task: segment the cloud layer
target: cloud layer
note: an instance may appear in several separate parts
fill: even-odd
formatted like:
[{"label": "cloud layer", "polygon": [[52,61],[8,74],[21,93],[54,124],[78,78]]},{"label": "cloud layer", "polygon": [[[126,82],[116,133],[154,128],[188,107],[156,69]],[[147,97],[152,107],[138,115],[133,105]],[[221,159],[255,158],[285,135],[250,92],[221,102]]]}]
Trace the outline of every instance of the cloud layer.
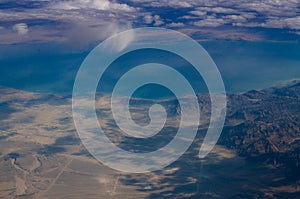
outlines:
[{"label": "cloud layer", "polygon": [[[293,34],[293,38],[300,33],[300,0],[288,0],[284,1],[276,0],[254,0],[250,2],[246,0],[235,1],[231,0],[226,1],[222,0],[188,0],[184,1],[176,0],[163,0],[159,1],[151,0],[68,0],[41,0],[21,0],[17,2],[4,0],[0,2],[0,25],[1,43],[15,43],[20,42],[19,35],[30,35],[21,41],[29,42],[30,40],[41,41],[68,41],[74,37],[80,43],[88,43],[100,40],[107,36],[119,31],[133,27],[157,26],[176,29],[185,33],[192,35],[197,34],[200,39],[215,38],[220,38],[220,31],[223,30],[225,35],[232,39],[258,40],[259,39],[275,39],[267,35],[274,29],[281,33],[278,39],[289,40]],[[19,34],[12,36],[13,32]],[[225,39],[222,35],[220,39]]]}]

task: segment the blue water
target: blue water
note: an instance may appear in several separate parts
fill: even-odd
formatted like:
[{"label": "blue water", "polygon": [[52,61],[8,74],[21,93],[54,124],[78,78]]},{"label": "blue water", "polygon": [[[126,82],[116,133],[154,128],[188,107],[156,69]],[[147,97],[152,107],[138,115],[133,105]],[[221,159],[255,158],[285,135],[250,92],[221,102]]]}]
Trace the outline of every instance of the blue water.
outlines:
[{"label": "blue water", "polygon": [[[209,42],[201,42],[204,48],[208,51],[220,70],[224,81],[227,92],[241,92],[253,89],[260,89],[275,85],[281,82],[296,78],[300,78],[300,42],[266,42],[226,41],[211,41]],[[69,47],[62,44],[54,43],[44,43],[41,44],[0,45],[0,85],[30,91],[49,93],[71,93],[76,73],[79,68],[81,63],[93,46],[85,50],[74,50]]]},{"label": "blue water", "polygon": [[219,69],[223,77],[227,92],[241,92],[253,89],[260,89],[265,88],[300,77],[300,42],[248,42],[240,41],[236,42],[224,41],[219,41],[215,42],[207,42],[202,44],[207,50],[213,58]]}]

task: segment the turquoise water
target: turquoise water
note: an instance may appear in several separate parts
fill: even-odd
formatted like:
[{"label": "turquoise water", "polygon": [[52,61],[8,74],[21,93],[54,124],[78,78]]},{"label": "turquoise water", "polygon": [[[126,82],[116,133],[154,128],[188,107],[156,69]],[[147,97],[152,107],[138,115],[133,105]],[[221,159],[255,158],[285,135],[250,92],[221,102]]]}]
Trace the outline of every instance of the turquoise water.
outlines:
[{"label": "turquoise water", "polygon": [[207,49],[217,65],[222,75],[228,92],[241,92],[253,89],[260,89],[269,87],[291,79],[300,78],[300,42],[246,42],[240,41],[236,42],[222,41],[217,42],[211,42],[201,43]]},{"label": "turquoise water", "polygon": [[[204,48],[208,51],[220,70],[224,81],[227,92],[241,92],[253,89],[260,89],[268,87],[290,79],[300,78],[300,42],[265,42],[225,41],[210,41],[208,42],[201,42]],[[71,93],[76,73],[79,68],[81,63],[92,48],[81,51],[74,50],[62,44],[54,43],[46,43],[42,44],[29,44],[7,45],[0,45],[0,85],[24,90],[48,93]],[[142,59],[142,57],[137,57],[137,59]]]}]

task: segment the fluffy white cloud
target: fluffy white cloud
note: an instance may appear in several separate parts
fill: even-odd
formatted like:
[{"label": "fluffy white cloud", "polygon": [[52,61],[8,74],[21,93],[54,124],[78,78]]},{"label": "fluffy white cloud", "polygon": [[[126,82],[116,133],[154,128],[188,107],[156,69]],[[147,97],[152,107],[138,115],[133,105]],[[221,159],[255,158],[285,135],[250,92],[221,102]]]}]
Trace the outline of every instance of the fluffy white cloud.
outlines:
[{"label": "fluffy white cloud", "polygon": [[177,28],[186,26],[183,24],[185,23],[180,22],[176,23],[173,22],[169,24],[166,26],[173,28]]},{"label": "fluffy white cloud", "polygon": [[132,12],[136,10],[136,9],[132,7],[127,5],[128,4],[123,4],[107,0],[68,0],[70,1],[65,1],[55,2],[52,6],[52,8],[59,9],[67,10],[86,9],[108,10],[124,11],[128,12]]},{"label": "fluffy white cloud", "polygon": [[231,23],[243,22],[247,22],[247,18],[243,17],[245,16],[237,15],[227,15],[222,18],[224,19]]},{"label": "fluffy white cloud", "polygon": [[288,18],[284,19],[283,21],[286,25],[287,28],[293,29],[300,30],[300,16],[296,16],[298,17]]},{"label": "fluffy white cloud", "polygon": [[194,6],[188,1],[178,0],[159,0],[161,1],[153,0],[131,0],[131,2],[139,3],[143,3],[141,4],[154,7],[165,7],[182,8],[189,8]]},{"label": "fluffy white cloud", "polygon": [[187,8],[192,7],[192,4],[188,3],[190,2],[179,0],[169,0],[168,3],[169,6],[172,7]]},{"label": "fluffy white cloud", "polygon": [[232,13],[237,12],[233,9],[221,7],[214,7],[208,10],[212,11],[210,12],[219,13]]},{"label": "fluffy white cloud", "polygon": [[207,14],[207,12],[206,11],[195,10],[188,12],[193,15],[200,16],[206,16]]},{"label": "fluffy white cloud", "polygon": [[194,22],[193,25],[203,27],[216,27],[226,24],[226,21],[224,19],[220,18],[216,18],[212,16],[210,16],[202,20]]},{"label": "fluffy white cloud", "polygon": [[153,15],[155,16],[149,15],[147,15],[143,18],[145,23],[148,24],[152,24],[152,22],[154,26],[159,26],[163,24],[164,24],[164,23],[160,16],[158,15]]},{"label": "fluffy white cloud", "polygon": [[155,21],[154,26],[159,26],[163,24],[164,24],[164,23],[159,15],[155,15],[154,18],[154,23]]},{"label": "fluffy white cloud", "polygon": [[146,15],[144,18],[145,23],[147,24],[151,24],[154,20],[153,21],[153,16],[151,15]]},{"label": "fluffy white cloud", "polygon": [[300,16],[296,16],[298,17],[284,18],[285,19],[276,18],[265,21],[267,22],[261,25],[264,27],[282,28],[285,28],[295,30],[300,30]]},{"label": "fluffy white cloud", "polygon": [[13,27],[14,32],[15,31],[20,35],[26,35],[29,31],[27,24],[23,23],[17,23],[19,24],[15,24]]},{"label": "fluffy white cloud", "polygon": [[284,28],[285,29],[295,30],[297,31],[293,32],[297,34],[298,31],[296,30],[300,30],[300,16],[295,16],[297,17],[285,18],[273,17],[269,19],[262,23],[255,22],[247,23],[248,24],[240,22],[239,22],[232,24],[236,26],[249,27],[256,27],[271,28],[275,28],[280,29]]}]

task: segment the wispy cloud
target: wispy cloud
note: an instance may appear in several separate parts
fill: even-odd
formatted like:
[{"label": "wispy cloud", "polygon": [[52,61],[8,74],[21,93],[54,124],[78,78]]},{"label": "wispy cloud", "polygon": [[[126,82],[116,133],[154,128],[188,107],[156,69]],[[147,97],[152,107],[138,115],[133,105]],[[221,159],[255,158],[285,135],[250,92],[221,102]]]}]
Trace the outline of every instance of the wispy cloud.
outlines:
[{"label": "wispy cloud", "polygon": [[[134,39],[135,36],[134,33],[130,33],[132,34],[126,34],[123,36],[115,38],[112,39],[112,42],[109,43],[109,46],[105,46],[106,49],[115,52],[119,52],[126,48],[130,42]],[[113,33],[113,34],[117,33],[121,31],[120,27],[116,26],[115,26],[109,31]],[[131,29],[131,24],[127,24],[126,29]]]}]

